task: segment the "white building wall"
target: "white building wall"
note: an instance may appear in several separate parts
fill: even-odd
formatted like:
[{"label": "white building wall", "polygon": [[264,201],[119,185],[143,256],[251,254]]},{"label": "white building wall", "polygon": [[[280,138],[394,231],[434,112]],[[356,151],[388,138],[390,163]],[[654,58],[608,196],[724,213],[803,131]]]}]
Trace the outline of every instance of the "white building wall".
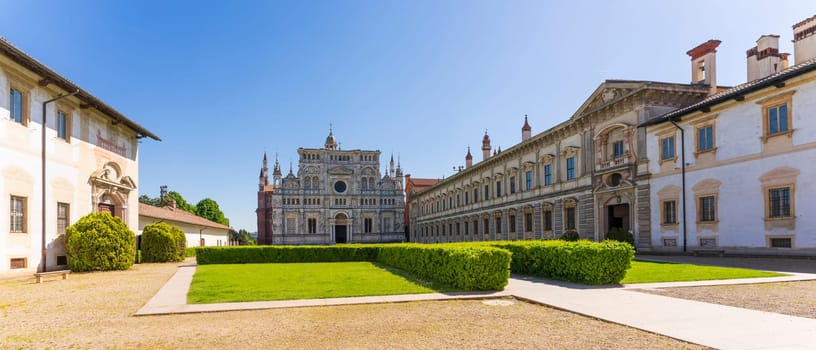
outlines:
[{"label": "white building wall", "polygon": [[[811,200],[816,194],[816,167],[812,165],[816,156],[816,120],[811,119],[816,110],[816,81],[812,80],[801,85],[788,83],[789,88],[767,90],[740,102],[728,102],[728,106],[721,110],[714,108],[706,115],[717,115],[715,136],[716,160],[699,162],[695,157],[695,134],[694,119],[680,123],[686,134],[686,197],[687,223],[686,238],[689,251],[699,248],[699,238],[716,238],[719,248],[731,252],[816,255],[816,251],[816,204]],[[683,201],[677,201],[677,220],[680,224],[675,227],[662,225],[660,191],[671,185],[681,188],[680,133],[675,132],[677,157],[673,165],[660,164],[660,138],[675,127],[668,123],[647,127],[648,141],[647,154],[650,161],[651,187],[652,243],[656,250],[682,251],[683,241]],[[789,228],[766,225],[765,208],[768,194],[763,189],[760,177],[769,172],[784,167],[798,170],[793,195],[795,227]],[[792,98],[792,147],[780,151],[764,152],[762,105],[757,103],[766,97],[779,95],[792,90],[796,91]],[[707,178],[719,181],[716,225],[698,225],[694,186]],[[793,248],[769,248],[767,239],[773,236],[793,236]],[[677,247],[664,246],[664,239],[677,239]]]},{"label": "white building wall", "polygon": [[187,247],[201,247],[200,240],[204,239],[204,246],[224,246],[228,245],[228,230],[202,226],[170,220],[165,220],[143,216],[139,216],[139,224],[138,235],[141,235],[144,228],[148,225],[160,222],[164,222],[172,226],[177,227],[185,233],[187,240]]}]

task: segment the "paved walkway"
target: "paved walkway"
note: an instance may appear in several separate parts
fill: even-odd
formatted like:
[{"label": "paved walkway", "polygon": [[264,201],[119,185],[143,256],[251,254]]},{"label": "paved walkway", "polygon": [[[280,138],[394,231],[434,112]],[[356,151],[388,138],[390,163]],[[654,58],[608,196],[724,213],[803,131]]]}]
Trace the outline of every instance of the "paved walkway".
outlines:
[{"label": "paved walkway", "polygon": [[523,276],[512,276],[504,291],[481,293],[443,293],[364,297],[211,304],[186,304],[186,297],[195,269],[195,265],[184,265],[166,284],[136,315],[140,316],[176,313],[192,313],[294,307],[457,299],[480,299],[512,296],[517,298],[640,329],[701,345],[722,349],[816,349],[816,319],[797,317],[636,292],[631,288],[662,288],[678,286],[696,286],[718,284],[753,283],[804,280],[816,280],[816,274],[797,273],[792,276],[759,279],[642,284],[627,286],[588,286]]}]

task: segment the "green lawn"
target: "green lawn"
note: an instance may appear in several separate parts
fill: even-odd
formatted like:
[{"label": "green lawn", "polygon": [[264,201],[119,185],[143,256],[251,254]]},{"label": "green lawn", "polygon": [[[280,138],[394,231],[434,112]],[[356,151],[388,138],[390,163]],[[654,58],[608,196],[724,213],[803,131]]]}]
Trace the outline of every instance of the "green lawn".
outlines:
[{"label": "green lawn", "polygon": [[403,271],[369,262],[341,262],[337,263],[291,263],[202,265],[198,266],[187,297],[188,303],[208,303],[262,301],[363,296],[429,293],[455,291],[453,288],[435,283],[420,280]]},{"label": "green lawn", "polygon": [[642,261],[633,260],[631,268],[627,272],[625,277],[620,283],[622,284],[687,281],[711,280],[765,277],[769,277],[784,276],[784,274],[739,268],[720,267],[699,265]]}]

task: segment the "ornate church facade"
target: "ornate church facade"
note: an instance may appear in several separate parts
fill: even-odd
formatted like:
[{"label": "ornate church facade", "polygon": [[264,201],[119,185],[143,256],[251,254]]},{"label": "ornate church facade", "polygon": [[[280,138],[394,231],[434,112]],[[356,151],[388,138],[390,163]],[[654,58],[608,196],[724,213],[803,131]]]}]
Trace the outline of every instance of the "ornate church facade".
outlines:
[{"label": "ornate church facade", "polygon": [[265,153],[259,179],[257,218],[259,244],[317,244],[393,242],[404,240],[404,207],[403,174],[399,164],[395,166],[393,155],[383,177],[380,171],[380,150],[341,150],[331,130],[323,148],[299,148],[297,174],[290,165],[289,173],[284,177],[277,156],[273,169],[271,183],[268,172],[268,161]]}]

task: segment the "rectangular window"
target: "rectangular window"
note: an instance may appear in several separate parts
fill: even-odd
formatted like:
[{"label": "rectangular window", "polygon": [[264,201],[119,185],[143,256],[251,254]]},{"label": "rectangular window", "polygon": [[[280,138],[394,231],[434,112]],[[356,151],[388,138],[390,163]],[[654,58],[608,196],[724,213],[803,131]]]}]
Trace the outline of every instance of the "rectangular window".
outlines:
[{"label": "rectangular window", "polygon": [[509,232],[516,232],[516,216],[514,215],[510,215],[509,218]]},{"label": "rectangular window", "polygon": [[494,220],[495,222],[496,233],[500,233],[502,232],[501,223],[501,219],[502,218],[498,217]]},{"label": "rectangular window", "polygon": [[662,139],[661,142],[661,160],[666,160],[675,158],[675,140],[674,136],[670,136]]},{"label": "rectangular window", "polygon": [[10,119],[18,123],[25,125],[25,121],[23,117],[24,106],[23,105],[23,94],[18,90],[11,88],[10,91]]},{"label": "rectangular window", "polygon": [[66,229],[69,225],[69,204],[65,203],[57,203],[57,234],[65,234]]},{"label": "rectangular window", "polygon": [[11,196],[10,205],[10,232],[17,233],[22,233],[26,232],[26,225],[27,221],[26,214],[26,198],[24,197]]},{"label": "rectangular window", "polygon": [[769,189],[769,218],[785,218],[792,217],[791,209],[790,188],[786,186],[786,188]]},{"label": "rectangular window", "polygon": [[483,226],[485,230],[485,233],[489,233],[489,219],[487,218],[485,218],[483,222],[484,224]]},{"label": "rectangular window", "polygon": [[484,185],[484,200],[490,199],[489,198],[489,187],[486,183],[486,185]]},{"label": "rectangular window", "polygon": [[525,190],[529,190],[532,189],[532,185],[533,173],[531,170],[529,170],[525,172]]},{"label": "rectangular window", "polygon": [[464,196],[465,205],[468,205],[469,203],[469,192],[467,191],[465,191]]},{"label": "rectangular window", "polygon": [[713,133],[713,125],[707,125],[697,129],[698,136],[697,143],[697,151],[702,152],[712,150],[714,146]]},{"label": "rectangular window", "polygon": [[552,211],[550,210],[546,210],[544,211],[543,212],[543,230],[546,231],[552,231]]},{"label": "rectangular window", "polygon": [[474,196],[473,195],[474,199],[474,202],[478,202],[479,198],[478,200],[478,188],[474,188],[473,190]]},{"label": "rectangular window", "polygon": [[308,221],[308,233],[312,234],[316,233],[316,224],[317,220],[314,218],[309,218]]},{"label": "rectangular window", "polygon": [[296,219],[294,218],[287,218],[286,221],[286,233],[288,234],[292,234],[296,233]]},{"label": "rectangular window", "polygon": [[501,195],[502,188],[501,183],[501,181],[496,181],[496,197],[500,197]]},{"label": "rectangular window", "polygon": [[716,221],[716,200],[715,196],[708,196],[704,197],[699,197],[699,222],[712,222]]},{"label": "rectangular window", "polygon": [[574,230],[576,226],[575,223],[575,207],[567,207],[569,208],[565,208],[565,228],[568,230]]},{"label": "rectangular window", "polygon": [[544,166],[544,182],[545,186],[548,186],[552,184],[552,168],[551,164],[549,164]]},{"label": "rectangular window", "polygon": [[768,108],[768,135],[772,135],[778,133],[782,133],[788,131],[788,117],[787,104],[783,104],[775,107]]},{"label": "rectangular window", "polygon": [[669,225],[673,224],[677,224],[677,214],[676,201],[672,200],[673,201],[663,201],[663,224]]},{"label": "rectangular window", "polygon": [[571,180],[575,178],[575,157],[570,157],[566,159],[567,171],[567,180]]},{"label": "rectangular window", "polygon": [[59,111],[57,113],[56,123],[57,133],[58,138],[68,141],[68,119],[65,112]]},{"label": "rectangular window", "polygon": [[10,269],[22,269],[27,268],[27,262],[26,258],[11,258],[10,261]]},{"label": "rectangular window", "polygon": [[533,228],[533,217],[532,213],[525,213],[525,232],[532,232]]},{"label": "rectangular window", "polygon": [[461,234],[460,233],[461,226],[459,222],[457,222],[455,226],[456,230],[455,232],[457,236]]},{"label": "rectangular window", "polygon": [[510,192],[511,194],[515,193],[515,185],[516,185],[515,181],[515,177],[511,176],[509,180],[510,182]]},{"label": "rectangular window", "polygon": [[613,142],[613,158],[616,159],[622,157],[624,154],[624,142],[621,140]]},{"label": "rectangular window", "polygon": [[473,234],[475,235],[479,233],[478,222],[478,220],[474,220],[473,223]]},{"label": "rectangular window", "polygon": [[469,226],[467,221],[463,222],[464,229],[464,233],[465,235],[469,235]]}]

